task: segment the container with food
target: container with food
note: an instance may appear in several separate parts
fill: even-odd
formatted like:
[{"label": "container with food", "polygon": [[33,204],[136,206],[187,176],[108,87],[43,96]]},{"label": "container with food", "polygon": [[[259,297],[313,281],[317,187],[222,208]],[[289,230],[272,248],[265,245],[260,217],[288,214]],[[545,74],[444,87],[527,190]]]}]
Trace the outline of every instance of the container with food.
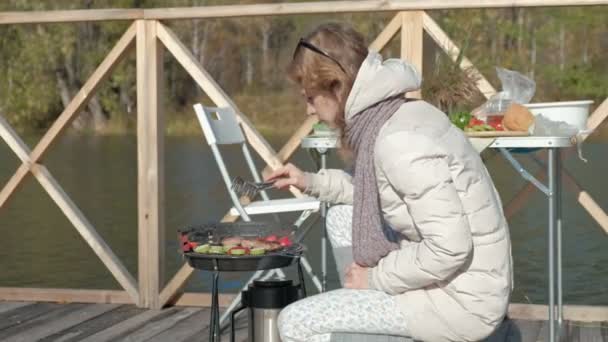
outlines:
[{"label": "container with food", "polygon": [[294,258],[299,257],[304,250],[303,246],[293,241],[293,229],[286,229],[276,222],[239,222],[237,223],[210,223],[199,226],[189,227],[178,232],[179,238],[184,255],[192,267],[200,269],[226,271],[249,271],[284,267],[290,265]]},{"label": "container with food", "polygon": [[589,116],[590,107],[594,102],[591,100],[582,100],[580,101],[567,101],[557,102],[535,103],[523,105],[535,116],[540,115],[552,121],[559,122],[564,122],[582,131],[587,130],[587,120]]}]

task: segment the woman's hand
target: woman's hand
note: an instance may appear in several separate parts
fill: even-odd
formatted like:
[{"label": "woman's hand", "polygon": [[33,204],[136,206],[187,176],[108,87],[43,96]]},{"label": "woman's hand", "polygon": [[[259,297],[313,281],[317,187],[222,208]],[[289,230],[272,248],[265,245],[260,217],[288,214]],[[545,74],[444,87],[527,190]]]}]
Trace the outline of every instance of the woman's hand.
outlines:
[{"label": "woman's hand", "polygon": [[278,169],[271,173],[266,179],[266,181],[277,179],[274,185],[275,188],[282,189],[288,188],[289,186],[293,186],[297,188],[302,191],[306,189],[309,185],[306,178],[304,173],[298,168],[292,164],[288,162],[285,166]]},{"label": "woman's hand", "polygon": [[347,267],[345,278],[345,283],[343,287],[353,289],[369,289],[368,282],[368,268],[360,266],[356,263],[352,263],[351,265]]}]

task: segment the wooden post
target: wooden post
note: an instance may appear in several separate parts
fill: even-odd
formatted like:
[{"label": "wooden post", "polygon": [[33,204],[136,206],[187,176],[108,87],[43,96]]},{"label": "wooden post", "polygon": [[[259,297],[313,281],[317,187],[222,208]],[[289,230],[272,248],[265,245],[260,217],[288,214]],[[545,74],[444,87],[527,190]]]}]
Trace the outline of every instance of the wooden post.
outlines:
[{"label": "wooden post", "polygon": [[[422,74],[423,60],[423,28],[422,17],[425,12],[419,11],[401,12],[401,58],[407,61],[415,66],[420,74]],[[408,93],[408,97],[421,98],[421,90]]]},{"label": "wooden post", "polygon": [[137,20],[137,106],[138,170],[138,261],[140,296],[138,306],[156,309],[160,308],[159,301],[159,291],[162,281],[164,257],[164,122],[161,90],[163,77],[163,50],[157,39],[156,30],[156,21]]},{"label": "wooden post", "polygon": [[391,20],[384,29],[369,46],[368,48],[375,51],[380,52],[391,40],[395,35],[401,28],[402,24],[402,13],[397,13]]}]

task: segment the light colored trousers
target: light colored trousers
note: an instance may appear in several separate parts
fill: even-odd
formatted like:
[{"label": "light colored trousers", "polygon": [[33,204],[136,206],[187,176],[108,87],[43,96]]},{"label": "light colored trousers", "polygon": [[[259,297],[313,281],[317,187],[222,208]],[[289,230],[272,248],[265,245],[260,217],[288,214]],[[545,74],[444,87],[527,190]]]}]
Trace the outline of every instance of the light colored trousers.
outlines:
[{"label": "light colored trousers", "polygon": [[[282,310],[278,323],[281,336],[283,342],[330,342],[332,333],[359,333],[404,336],[408,336],[408,331],[405,325],[407,314],[399,308],[394,297],[383,292],[374,290],[338,289],[309,297],[294,303]],[[352,252],[352,206],[344,205],[338,205],[330,208],[327,214],[327,230],[334,254],[341,283],[344,284],[344,270],[353,261]]]}]

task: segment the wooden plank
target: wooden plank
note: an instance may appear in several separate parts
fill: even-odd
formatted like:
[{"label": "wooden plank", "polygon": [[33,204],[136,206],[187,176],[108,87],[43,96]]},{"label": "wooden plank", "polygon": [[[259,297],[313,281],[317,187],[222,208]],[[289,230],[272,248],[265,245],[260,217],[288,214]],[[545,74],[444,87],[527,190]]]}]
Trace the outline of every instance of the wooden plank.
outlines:
[{"label": "wooden plank", "polygon": [[506,319],[500,325],[490,336],[483,340],[483,342],[509,342],[508,337],[512,329],[516,328],[518,327],[513,327],[514,324],[512,320]]},{"label": "wooden plank", "polygon": [[0,314],[0,332],[6,329],[17,325],[23,322],[33,319],[37,317],[45,314],[55,309],[60,306],[58,304],[44,303],[34,303],[34,304],[26,306]]},{"label": "wooden plank", "polygon": [[165,317],[174,313],[175,309],[168,309],[166,310],[147,310],[138,315],[132,317],[108,328],[89,336],[82,340],[84,342],[93,342],[116,341],[120,340],[120,337],[126,335],[153,320]]},{"label": "wooden plank", "polygon": [[488,137],[486,138],[493,137],[511,137],[526,136],[530,136],[530,133],[526,131],[474,131],[470,132],[465,132],[465,136],[470,137]]},{"label": "wooden plank", "polygon": [[580,337],[580,333],[581,327],[575,322],[565,322],[567,325],[565,331],[565,337],[564,335],[562,341],[573,342],[577,342],[581,341]]},{"label": "wooden plank", "polygon": [[[29,163],[25,163],[20,167],[0,193],[0,209],[4,206],[10,196],[18,187],[28,173],[27,170],[40,159],[56,139],[72,121],[94,94],[100,84],[111,72],[127,53],[132,45],[135,35],[135,29],[132,24],[85,83],[76,95],[41,139],[30,154]],[[23,151],[26,144],[17,145],[13,144],[11,148],[21,147]],[[23,152],[18,155],[23,162]]]},{"label": "wooden plank", "polygon": [[602,333],[603,340],[604,342],[608,342],[608,321],[605,321],[601,323]]},{"label": "wooden plank", "polygon": [[136,22],[137,28],[137,104],[138,171],[138,265],[140,292],[139,306],[157,309],[161,307],[158,300],[159,288],[163,282],[164,248],[164,134],[164,116],[162,108],[163,50],[157,39],[156,32],[157,24],[153,21],[146,21],[140,20]]},{"label": "wooden plank", "polygon": [[[563,310],[564,319],[583,322],[597,322],[608,321],[608,306],[567,305],[564,305]],[[509,308],[509,317],[516,319],[539,320],[548,320],[548,305],[510,303]]]},{"label": "wooden plank", "polygon": [[602,329],[601,325],[596,323],[597,324],[595,324],[591,326],[582,326],[579,331],[580,341],[589,342],[603,342],[604,340],[603,336],[602,335]]},{"label": "wooden plank", "polygon": [[594,130],[598,128],[608,117],[608,98],[601,103],[598,107],[589,117],[587,121],[587,129]]},{"label": "wooden plank", "polygon": [[141,327],[137,330],[123,337],[126,340],[133,342],[143,342],[157,335],[174,326],[181,321],[203,310],[199,308],[185,308],[177,311],[172,315],[167,316],[149,323]]},{"label": "wooden plank", "polygon": [[0,301],[0,314],[17,309],[18,308],[33,304],[32,302],[28,302],[22,301],[24,302],[8,301]]},{"label": "wooden plank", "polygon": [[547,320],[543,320],[545,321],[541,321],[541,327],[538,335],[534,341],[543,341],[548,342],[549,340],[549,325]]},{"label": "wooden plank", "polygon": [[3,208],[12,194],[18,187],[22,182],[25,177],[29,174],[29,164],[21,164],[15,173],[11,177],[7,183],[0,192],[0,209]]},{"label": "wooden plank", "polygon": [[186,263],[185,262],[182,266],[169,282],[163,289],[159,295],[159,302],[161,306],[174,305],[175,303],[182,294],[183,289],[186,283],[195,270],[191,266]]},{"label": "wooden plank", "polygon": [[64,191],[45,166],[37,164],[32,166],[31,170],[33,174],[42,186],[87,243],[108,269],[118,282],[126,291],[130,296],[135,303],[138,297],[138,293],[136,281],[107,244],[76,205]]},{"label": "wooden plank", "polygon": [[93,10],[74,10],[52,11],[33,11],[11,12],[0,12],[0,24],[46,23],[73,22],[119,20],[131,20],[138,19],[143,17],[143,9],[97,9]]},{"label": "wooden plank", "polygon": [[[157,30],[159,38],[176,59],[195,81],[205,92],[217,106],[233,108],[247,138],[249,143],[266,163],[274,170],[283,165],[276,155],[274,150],[259,133],[247,117],[240,111],[236,105],[208,73],[204,69],[199,62],[170,29],[159,23]],[[301,196],[298,190],[294,195]]]},{"label": "wooden plank", "polygon": [[372,0],[365,1],[331,1],[249,5],[227,6],[212,6],[184,8],[145,9],[144,16],[148,19],[184,19],[234,17],[275,15],[306,14],[370,12],[391,11],[427,10],[438,9],[475,8],[501,8],[542,6],[597,5],[607,4],[606,0]]},{"label": "wooden plank", "polygon": [[402,24],[402,13],[397,13],[391,20],[387,26],[384,29],[375,39],[369,46],[368,48],[375,51],[380,52],[390,41],[401,28]]},{"label": "wooden plank", "polygon": [[79,341],[100,331],[106,329],[145,311],[133,305],[122,305],[115,309],[71,327],[55,333],[40,340],[40,342],[72,342]]},{"label": "wooden plank", "polygon": [[[401,58],[415,66],[420,75],[422,75],[423,69],[423,16],[424,12],[418,11],[414,11],[410,12],[401,12]],[[409,92],[407,96],[415,98],[421,98],[421,90],[416,90],[418,91]]]},{"label": "wooden plank", "polygon": [[[456,61],[460,52],[460,48],[456,45],[440,27],[428,14],[424,13],[423,16],[423,24],[424,28],[429,35],[438,45],[441,48],[448,54],[453,61]],[[489,98],[497,92],[494,88],[487,80],[474,66],[468,58],[464,57],[459,67],[462,69],[468,69],[473,72],[474,76],[478,78],[477,87],[484,96],[484,97]]]},{"label": "wooden plank", "polygon": [[[0,330],[0,341],[6,341],[10,338],[14,341],[18,340],[24,342],[37,340],[35,339],[24,338],[24,333],[26,333],[30,330],[40,325],[46,324],[60,317],[81,309],[91,304],[56,304],[44,303],[47,304],[47,309],[44,313],[35,315],[34,317],[23,318],[18,321],[14,321],[11,326]],[[20,338],[16,339],[11,338],[15,336]]]},{"label": "wooden plank", "polygon": [[147,340],[147,342],[167,342],[165,341],[179,342],[196,341],[202,338],[207,338],[208,336],[202,333],[209,321],[210,315],[210,310],[206,308],[195,313],[179,322],[169,329]]},{"label": "wooden plank", "polygon": [[367,0],[363,1],[336,1],[241,5],[168,8],[143,9],[103,9],[81,10],[43,11],[0,12],[0,24],[71,22],[147,19],[153,20],[235,17],[306,14],[371,12],[444,9],[532,7],[559,6],[580,6],[603,5],[608,4],[608,0],[406,0]]},{"label": "wooden plank", "polygon": [[117,304],[96,304],[85,306],[79,309],[59,316],[55,316],[46,322],[39,322],[26,330],[11,336],[3,341],[8,342],[16,342],[37,341],[43,338],[98,316],[117,308]]},{"label": "wooden plank", "polygon": [[541,321],[527,320],[516,320],[510,319],[513,323],[506,341],[509,342],[536,342],[542,323]]},{"label": "wooden plank", "polygon": [[[175,303],[176,306],[194,306],[211,307],[211,297],[210,293],[184,293]],[[237,295],[229,294],[220,294],[218,300],[220,307],[228,307]]]},{"label": "wooden plank", "polygon": [[6,120],[0,115],[0,136],[23,163],[29,162],[29,148],[18,136],[18,135]]},{"label": "wooden plank", "polygon": [[40,288],[27,288],[5,287],[0,287],[0,299],[4,300],[19,301],[53,302],[68,303],[72,302],[87,303],[112,303],[129,304],[134,302],[126,291],[108,290],[94,290],[72,289]]}]

